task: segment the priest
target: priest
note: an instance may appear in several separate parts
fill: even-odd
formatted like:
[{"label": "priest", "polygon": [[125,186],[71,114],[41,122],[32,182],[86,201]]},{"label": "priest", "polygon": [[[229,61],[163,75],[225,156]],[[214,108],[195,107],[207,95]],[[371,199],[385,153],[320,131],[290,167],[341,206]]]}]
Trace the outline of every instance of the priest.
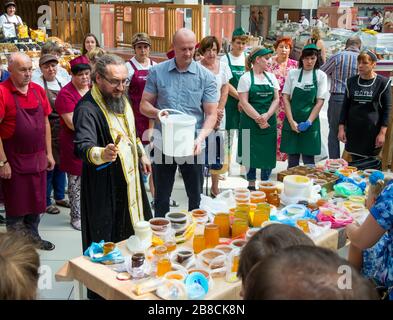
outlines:
[{"label": "priest", "polygon": [[97,61],[94,72],[92,89],[80,100],[74,112],[73,121],[75,128],[75,154],[83,160],[83,166],[81,184],[81,223],[83,247],[84,251],[92,242],[106,241],[119,242],[134,234],[134,226],[138,221],[151,219],[152,215],[149,203],[141,176],[142,170],[145,174],[151,172],[150,162],[144,151],[141,141],[136,138],[134,114],[125,94],[125,85],[128,73],[124,60],[117,56],[108,54],[103,56]]}]

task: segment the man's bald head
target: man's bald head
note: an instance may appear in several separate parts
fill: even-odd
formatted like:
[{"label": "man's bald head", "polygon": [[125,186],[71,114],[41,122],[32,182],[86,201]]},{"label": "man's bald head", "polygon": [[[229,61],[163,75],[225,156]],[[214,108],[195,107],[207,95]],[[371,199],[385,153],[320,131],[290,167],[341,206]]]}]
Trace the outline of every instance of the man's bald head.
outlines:
[{"label": "man's bald head", "polygon": [[8,61],[8,68],[11,73],[11,69],[16,65],[24,64],[27,63],[31,63],[31,58],[27,55],[25,53],[19,52],[15,52],[11,54]]},{"label": "man's bald head", "polygon": [[10,73],[10,77],[12,81],[17,88],[21,88],[27,86],[31,80],[32,70],[32,62],[30,57],[25,54],[20,52],[15,52],[17,53],[12,53],[9,59],[8,64],[8,69]]},{"label": "man's bald head", "polygon": [[173,38],[173,44],[175,47],[176,43],[180,43],[186,41],[194,41],[195,45],[196,43],[196,37],[194,32],[186,28],[182,28],[178,30],[177,30],[174,35]]},{"label": "man's bald head", "polygon": [[173,41],[173,45],[175,53],[176,63],[178,67],[182,69],[186,69],[190,65],[193,60],[196,42],[196,37],[194,33],[190,30],[185,28],[181,28],[174,34]]}]

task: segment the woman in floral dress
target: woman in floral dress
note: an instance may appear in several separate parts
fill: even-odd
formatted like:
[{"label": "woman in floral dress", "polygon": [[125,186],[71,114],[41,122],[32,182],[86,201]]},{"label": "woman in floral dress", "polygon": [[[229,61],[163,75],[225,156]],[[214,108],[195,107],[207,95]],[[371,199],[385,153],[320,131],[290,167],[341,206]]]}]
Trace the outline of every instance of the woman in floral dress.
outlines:
[{"label": "woman in floral dress", "polygon": [[280,152],[281,134],[282,130],[283,122],[285,118],[284,103],[282,92],[284,85],[289,70],[298,68],[298,62],[289,58],[290,53],[293,47],[293,43],[291,38],[287,37],[283,37],[278,39],[274,45],[276,51],[276,55],[271,58],[270,66],[268,71],[274,74],[279,82],[280,88],[279,93],[280,97],[279,106],[277,113],[277,161],[287,161],[287,154]]}]

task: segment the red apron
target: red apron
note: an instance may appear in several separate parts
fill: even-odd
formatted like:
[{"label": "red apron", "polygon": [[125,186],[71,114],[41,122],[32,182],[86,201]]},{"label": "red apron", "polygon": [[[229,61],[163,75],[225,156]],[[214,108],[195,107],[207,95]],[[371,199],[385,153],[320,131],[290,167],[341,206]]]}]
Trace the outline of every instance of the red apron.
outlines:
[{"label": "red apron", "polygon": [[46,154],[45,125],[45,118],[42,103],[36,91],[32,89],[37,100],[38,108],[27,109],[20,107],[18,100],[17,95],[13,94],[16,106],[16,121],[15,132],[11,138],[3,140],[4,150],[12,170],[11,179],[2,179],[4,195],[4,202],[7,216],[13,217],[24,216],[30,214],[40,214],[45,212],[46,206],[46,171],[48,163]]},{"label": "red apron", "polygon": [[[144,132],[148,129],[149,125],[149,118],[148,118],[140,113],[140,104],[146,81],[149,70],[138,70],[131,60],[129,62],[134,70],[134,74],[130,83],[129,88],[129,97],[134,114],[135,119],[136,131],[137,137],[139,137],[144,145],[150,143],[142,139]],[[152,64],[152,60],[150,60],[151,66]]]}]

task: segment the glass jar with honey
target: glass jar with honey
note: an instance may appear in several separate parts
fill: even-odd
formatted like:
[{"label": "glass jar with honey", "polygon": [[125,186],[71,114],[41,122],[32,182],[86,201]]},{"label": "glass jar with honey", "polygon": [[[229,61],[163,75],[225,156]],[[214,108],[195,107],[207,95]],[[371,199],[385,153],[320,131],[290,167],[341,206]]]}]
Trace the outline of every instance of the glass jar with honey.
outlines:
[{"label": "glass jar with honey", "polygon": [[243,219],[241,219],[235,218],[232,227],[232,238],[235,238],[240,236],[244,234],[248,231],[249,227],[248,221],[246,221]]},{"label": "glass jar with honey", "polygon": [[172,267],[170,259],[168,253],[167,247],[163,245],[159,246],[157,246],[154,251],[155,258],[156,264],[156,273],[157,277],[161,277],[165,275],[167,272],[171,271]]},{"label": "glass jar with honey", "polygon": [[272,205],[273,205],[278,208],[280,205],[280,197],[278,193],[276,192],[267,194],[267,202]]},{"label": "glass jar with honey", "polygon": [[213,248],[217,245],[219,244],[219,226],[216,224],[214,224],[210,223],[205,226],[204,235],[206,248]]},{"label": "glass jar with honey", "polygon": [[252,191],[250,195],[250,202],[254,204],[266,202],[266,194],[262,191]]},{"label": "glass jar with honey", "polygon": [[195,254],[197,254],[204,250],[206,247],[205,238],[204,234],[194,234],[193,241],[193,249]]},{"label": "glass jar with honey", "polygon": [[269,220],[270,218],[270,212],[271,208],[269,204],[265,203],[265,204],[258,205],[256,210],[254,214],[253,222],[253,226],[256,227],[261,227],[262,223]]},{"label": "glass jar with honey", "polygon": [[230,236],[230,223],[229,214],[227,213],[217,213],[215,216],[214,220],[214,224],[218,225],[219,229],[219,233],[220,237],[225,238],[229,238]]}]

